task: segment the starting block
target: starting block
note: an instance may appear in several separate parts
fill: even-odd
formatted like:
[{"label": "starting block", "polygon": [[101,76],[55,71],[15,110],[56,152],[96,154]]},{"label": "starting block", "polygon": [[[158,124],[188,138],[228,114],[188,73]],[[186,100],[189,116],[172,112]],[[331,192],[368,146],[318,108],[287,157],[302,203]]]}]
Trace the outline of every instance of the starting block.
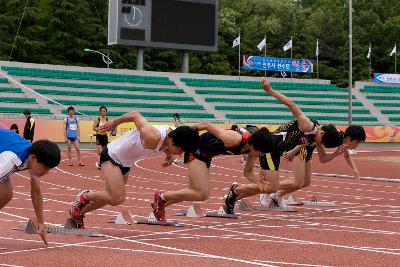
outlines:
[{"label": "starting block", "polygon": [[184,216],[192,218],[196,218],[203,217],[205,216],[203,211],[202,210],[200,206],[200,204],[196,203],[192,204],[187,210],[182,211],[178,211],[176,214],[176,216]]},{"label": "starting block", "polygon": [[241,199],[241,200],[238,206],[239,210],[244,211],[249,211],[254,210],[254,205],[252,205],[249,201],[245,199]]},{"label": "starting block", "polygon": [[315,206],[319,206],[332,207],[336,206],[336,202],[326,201],[318,201],[314,193],[310,201],[298,201],[295,197],[291,195],[288,199],[286,203],[288,204],[286,205],[300,205]]},{"label": "starting block", "polygon": [[278,206],[272,199],[269,205],[253,205],[248,201],[244,199],[242,199],[239,205],[239,209],[243,211],[249,211],[253,210],[262,211],[273,211],[290,212],[294,212],[298,211],[290,207],[282,208]]},{"label": "starting block", "polygon": [[183,227],[183,224],[179,222],[175,221],[160,221],[155,217],[153,212],[152,212],[147,219],[140,219],[134,220],[132,221],[136,224],[142,224],[155,225],[166,226],[179,227]]},{"label": "starting block", "polygon": [[131,225],[133,221],[132,218],[131,214],[126,210],[123,211],[118,213],[116,216],[112,217],[110,221],[108,221],[108,223],[112,223],[121,225],[122,224],[127,225]]},{"label": "starting block", "polygon": [[[93,230],[87,229],[80,229],[76,228],[71,218],[68,218],[67,221],[64,226],[50,226],[46,225],[45,228],[48,234],[49,233],[60,234],[69,235],[82,236],[99,237],[103,236],[101,234]],[[14,230],[23,231],[28,234],[38,234],[38,231],[32,220],[30,219],[27,223],[20,225],[16,228],[14,228]]]},{"label": "starting block", "polygon": [[225,218],[238,219],[240,218],[240,214],[227,214],[224,209],[222,205],[218,210],[219,211],[213,212],[206,212],[205,215],[207,217],[214,217]]},{"label": "starting block", "polygon": [[314,193],[310,201],[303,201],[304,206],[305,205],[316,206],[322,206],[331,207],[336,206],[336,202],[325,201],[321,201],[317,200],[316,195],[315,197]]},{"label": "starting block", "polygon": [[290,195],[286,201],[287,206],[288,205],[292,205],[291,206],[293,205],[296,206],[303,205],[303,202],[298,200],[295,196],[291,195]]}]

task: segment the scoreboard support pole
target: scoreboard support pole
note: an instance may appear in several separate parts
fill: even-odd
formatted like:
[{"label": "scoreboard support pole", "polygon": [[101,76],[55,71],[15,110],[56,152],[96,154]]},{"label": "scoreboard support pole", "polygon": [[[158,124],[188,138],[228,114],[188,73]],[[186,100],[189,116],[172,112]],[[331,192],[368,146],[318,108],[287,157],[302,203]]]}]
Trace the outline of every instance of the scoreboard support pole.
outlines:
[{"label": "scoreboard support pole", "polygon": [[144,48],[140,47],[137,47],[137,51],[136,68],[138,70],[143,70],[143,62]]},{"label": "scoreboard support pole", "polygon": [[189,73],[189,52],[187,51],[183,51],[182,66],[182,73]]}]

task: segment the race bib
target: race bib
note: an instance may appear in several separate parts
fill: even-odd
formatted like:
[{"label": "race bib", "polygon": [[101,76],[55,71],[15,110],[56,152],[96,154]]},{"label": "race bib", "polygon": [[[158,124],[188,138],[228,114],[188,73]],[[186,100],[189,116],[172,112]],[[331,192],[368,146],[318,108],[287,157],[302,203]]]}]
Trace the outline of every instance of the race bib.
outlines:
[{"label": "race bib", "polygon": [[71,131],[76,131],[77,129],[77,124],[71,124],[70,123],[69,128]]}]

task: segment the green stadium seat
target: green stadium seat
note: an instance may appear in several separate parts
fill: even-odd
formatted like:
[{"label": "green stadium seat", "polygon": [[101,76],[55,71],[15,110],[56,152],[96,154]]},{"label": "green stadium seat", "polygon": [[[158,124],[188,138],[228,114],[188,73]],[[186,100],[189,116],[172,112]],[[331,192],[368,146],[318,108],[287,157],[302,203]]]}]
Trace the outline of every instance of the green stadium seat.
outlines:
[{"label": "green stadium seat", "polygon": [[178,101],[189,101],[194,102],[193,97],[179,96],[169,96],[147,95],[141,95],[123,94],[103,93],[91,92],[69,91],[59,90],[39,89],[35,89],[35,91],[41,94],[50,95],[54,95],[77,96],[86,97],[109,98],[117,98],[132,99],[155,100]]},{"label": "green stadium seat", "polygon": [[0,87],[0,92],[16,93],[22,93],[22,92],[21,88],[7,87]]},{"label": "green stadium seat", "polygon": [[34,68],[10,67],[1,66],[3,70],[7,70],[10,75],[20,76],[37,77],[51,78],[60,79],[67,79],[90,80],[100,81],[117,82],[137,83],[146,84],[176,85],[176,84],[167,77],[155,76],[148,76],[125,74],[104,73],[92,72],[71,71],[61,70],[48,69]]},{"label": "green stadium seat", "polygon": [[183,89],[173,88],[157,88],[143,87],[121,86],[114,85],[92,84],[79,83],[61,82],[50,81],[36,80],[21,80],[21,84],[33,85],[50,86],[57,87],[80,88],[98,89],[113,90],[136,91],[148,92],[152,92],[179,93],[184,93]]},{"label": "green stadium seat", "polygon": [[[201,113],[180,113],[181,118],[198,118],[213,119],[214,115],[213,114]],[[166,113],[160,112],[141,112],[139,113],[145,117],[158,117],[169,118],[171,117],[173,113],[169,112],[164,112]],[[81,110],[77,109],[77,114],[83,113],[85,115],[97,115],[100,113],[96,110],[94,111],[92,110]],[[120,116],[126,113],[127,112],[112,111],[110,111],[106,113],[109,116]],[[63,110],[61,114],[67,114],[67,110]]]},{"label": "green stadium seat", "polygon": [[[266,96],[268,95],[264,92],[259,92],[245,91],[222,90],[217,91],[215,90],[196,90],[194,91],[198,94],[217,95],[238,95],[259,96]],[[296,93],[288,92],[290,93],[285,93],[286,96],[291,97],[315,98],[322,98],[343,99],[347,99],[349,95],[340,94],[342,95],[330,94],[321,94],[313,93],[315,94],[305,93]],[[355,97],[353,94],[353,99],[355,99]]]},{"label": "green stadium seat", "polygon": [[[216,111],[217,110],[232,111],[273,111],[290,112],[289,108],[285,107],[287,106],[278,107],[264,106],[266,107],[246,106],[215,106]],[[349,109],[336,109],[318,108],[314,107],[312,108],[304,107],[301,111],[308,112],[330,113],[347,113]],[[370,114],[369,110],[363,109],[353,109],[352,113],[357,114]]]},{"label": "green stadium seat", "polygon": [[[21,113],[23,112],[25,108],[7,107],[0,107],[0,113]],[[34,114],[52,114],[50,110],[49,109],[37,108],[30,108],[30,111]]]},{"label": "green stadium seat", "polygon": [[30,98],[12,97],[0,97],[0,102],[13,103],[26,103],[33,104],[37,103],[35,98]]},{"label": "green stadium seat", "polygon": [[[63,100],[55,99],[54,101],[61,104],[71,106],[69,105],[78,106],[98,106],[117,107],[141,108],[160,109],[171,109],[171,106],[167,104],[162,104],[140,103],[129,103],[119,102],[97,101],[93,101]],[[205,110],[203,106],[194,104],[182,105],[175,104],[173,109],[180,109],[201,110]],[[48,100],[48,104],[55,104],[52,100]]]},{"label": "green stadium seat", "polygon": [[[259,120],[289,120],[293,119],[293,115],[282,115],[276,114],[262,115],[252,114],[254,115],[248,114],[226,114],[226,118],[229,119],[238,119]],[[311,119],[321,120],[332,121],[347,121],[349,117],[342,116],[344,117],[336,116],[325,116],[321,115],[319,116],[310,116]],[[369,116],[367,117],[353,117],[352,120],[355,121],[363,122],[368,121],[377,121],[376,117]]]}]

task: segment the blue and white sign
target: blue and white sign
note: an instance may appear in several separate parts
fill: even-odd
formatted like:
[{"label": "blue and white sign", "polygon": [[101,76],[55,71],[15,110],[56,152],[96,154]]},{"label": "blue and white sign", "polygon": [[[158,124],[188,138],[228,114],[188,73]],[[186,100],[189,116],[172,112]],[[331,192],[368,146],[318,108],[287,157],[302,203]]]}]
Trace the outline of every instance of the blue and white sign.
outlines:
[{"label": "blue and white sign", "polygon": [[250,69],[253,70],[279,71],[292,72],[308,73],[312,73],[314,64],[312,60],[302,59],[278,58],[267,57],[253,56],[243,56],[243,69],[246,70]]},{"label": "blue and white sign", "polygon": [[388,74],[378,73],[374,73],[374,81],[377,83],[387,83],[396,84],[400,84],[400,74]]}]

